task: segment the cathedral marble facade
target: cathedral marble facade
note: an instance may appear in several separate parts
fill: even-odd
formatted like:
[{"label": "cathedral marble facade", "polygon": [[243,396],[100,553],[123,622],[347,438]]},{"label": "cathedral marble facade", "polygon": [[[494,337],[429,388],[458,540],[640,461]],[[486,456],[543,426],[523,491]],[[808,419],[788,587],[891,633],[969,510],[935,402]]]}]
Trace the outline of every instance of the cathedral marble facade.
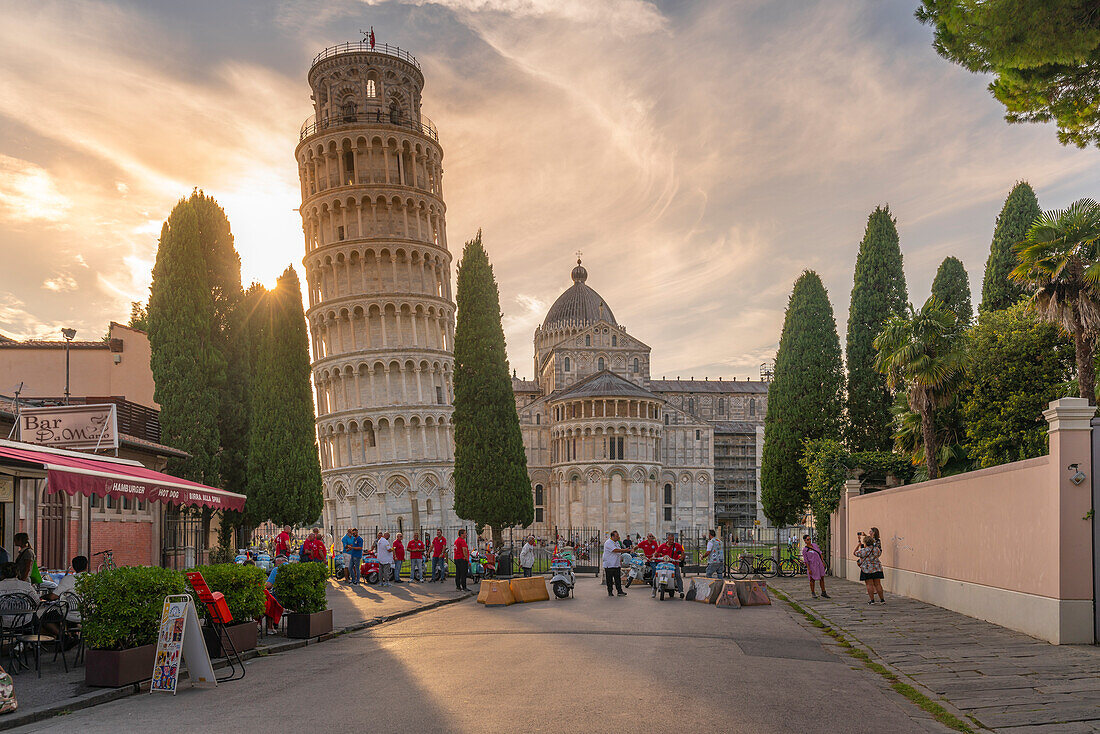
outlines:
[{"label": "cathedral marble facade", "polygon": [[767,383],[735,380],[652,380],[650,373],[650,347],[617,323],[610,307],[587,283],[588,272],[579,261],[571,274],[573,285],[558,298],[534,335],[536,380],[512,379],[536,506],[536,524],[542,528],[595,527],[642,533],[714,526],[716,518],[715,473],[715,436],[741,432],[755,440],[766,409]]}]

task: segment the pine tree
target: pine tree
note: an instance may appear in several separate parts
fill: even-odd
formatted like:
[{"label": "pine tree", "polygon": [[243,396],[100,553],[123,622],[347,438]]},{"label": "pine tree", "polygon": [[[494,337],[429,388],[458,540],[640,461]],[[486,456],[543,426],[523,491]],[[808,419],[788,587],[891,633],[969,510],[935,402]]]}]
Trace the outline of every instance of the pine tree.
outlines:
[{"label": "pine tree", "polygon": [[846,441],[850,451],[889,450],[892,442],[892,423],[891,408],[893,396],[886,383],[886,378],[874,368],[875,352],[873,342],[888,318],[903,312],[907,302],[907,289],[895,220],[886,206],[876,208],[869,216],[865,232],[856,261],[846,340],[846,362],[848,371]]},{"label": "pine tree", "polygon": [[954,257],[946,257],[940,265],[932,285],[931,294],[944,304],[946,308],[956,314],[964,325],[969,325],[973,317],[970,286],[966,270],[962,262]]},{"label": "pine tree", "polygon": [[255,348],[255,363],[250,386],[249,450],[247,462],[248,500],[245,513],[252,524],[270,520],[280,524],[305,524],[314,522],[320,517],[322,506],[321,479],[314,425],[314,407],[311,393],[308,342],[299,280],[293,268],[289,267],[279,278],[275,289],[264,294],[250,320]]},{"label": "pine tree", "polygon": [[150,365],[155,383],[154,399],[160,404],[161,435],[163,443],[187,451],[191,457],[169,461],[170,471],[184,478],[212,485],[219,483],[219,436],[217,424],[211,417],[219,414],[219,395],[211,386],[212,376],[219,370],[220,356],[212,340],[213,302],[204,256],[200,219],[193,200],[180,200],[163,226],[154,267],[148,310],[148,334],[152,353]]},{"label": "pine tree", "polygon": [[455,511],[459,517],[493,527],[494,545],[499,548],[501,528],[516,525],[528,526],[534,519],[533,497],[510,377],[496,281],[479,233],[474,239],[466,243],[457,276],[457,320],[454,351]]},{"label": "pine tree", "polygon": [[1023,286],[1011,280],[1008,275],[1018,263],[1014,249],[1016,245],[1024,240],[1031,225],[1042,213],[1034,191],[1026,181],[1017,183],[1006,199],[1002,209],[997,218],[989,255],[984,275],[980,311],[1002,310],[1010,307],[1024,296]]},{"label": "pine tree", "polygon": [[842,420],[844,380],[839,341],[833,311],[820,277],[814,271],[805,271],[795,283],[788,305],[776,359],[774,376],[769,388],[761,476],[763,509],[769,520],[776,526],[793,524],[809,504],[806,473],[800,462],[806,440],[823,438],[839,440]]}]

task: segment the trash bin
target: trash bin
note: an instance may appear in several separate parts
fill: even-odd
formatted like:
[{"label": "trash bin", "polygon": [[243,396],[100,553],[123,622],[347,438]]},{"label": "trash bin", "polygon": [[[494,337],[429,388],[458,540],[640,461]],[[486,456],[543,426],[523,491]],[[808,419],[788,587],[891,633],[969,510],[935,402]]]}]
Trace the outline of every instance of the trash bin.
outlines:
[{"label": "trash bin", "polygon": [[506,547],[497,555],[497,577],[502,578],[511,578],[513,575],[513,554],[510,547]]}]

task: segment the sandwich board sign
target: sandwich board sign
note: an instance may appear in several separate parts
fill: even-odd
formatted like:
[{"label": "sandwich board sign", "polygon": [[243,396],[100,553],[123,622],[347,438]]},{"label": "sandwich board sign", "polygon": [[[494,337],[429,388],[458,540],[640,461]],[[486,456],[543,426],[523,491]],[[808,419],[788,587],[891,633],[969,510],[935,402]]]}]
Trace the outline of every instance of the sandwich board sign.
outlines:
[{"label": "sandwich board sign", "polygon": [[181,663],[186,663],[192,685],[200,687],[217,687],[217,681],[200,628],[193,599],[189,594],[165,596],[149,693],[156,691],[176,693]]}]

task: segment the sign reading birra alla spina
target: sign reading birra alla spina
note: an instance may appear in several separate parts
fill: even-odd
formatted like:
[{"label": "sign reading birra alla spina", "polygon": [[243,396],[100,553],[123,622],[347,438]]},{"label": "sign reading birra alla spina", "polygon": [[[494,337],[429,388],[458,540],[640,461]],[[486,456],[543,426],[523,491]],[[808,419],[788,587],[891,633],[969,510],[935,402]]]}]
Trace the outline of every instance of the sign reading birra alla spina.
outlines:
[{"label": "sign reading birra alla spina", "polygon": [[116,406],[112,404],[100,404],[23,408],[19,413],[20,439],[25,442],[66,449],[105,449],[118,447],[117,417]]}]

